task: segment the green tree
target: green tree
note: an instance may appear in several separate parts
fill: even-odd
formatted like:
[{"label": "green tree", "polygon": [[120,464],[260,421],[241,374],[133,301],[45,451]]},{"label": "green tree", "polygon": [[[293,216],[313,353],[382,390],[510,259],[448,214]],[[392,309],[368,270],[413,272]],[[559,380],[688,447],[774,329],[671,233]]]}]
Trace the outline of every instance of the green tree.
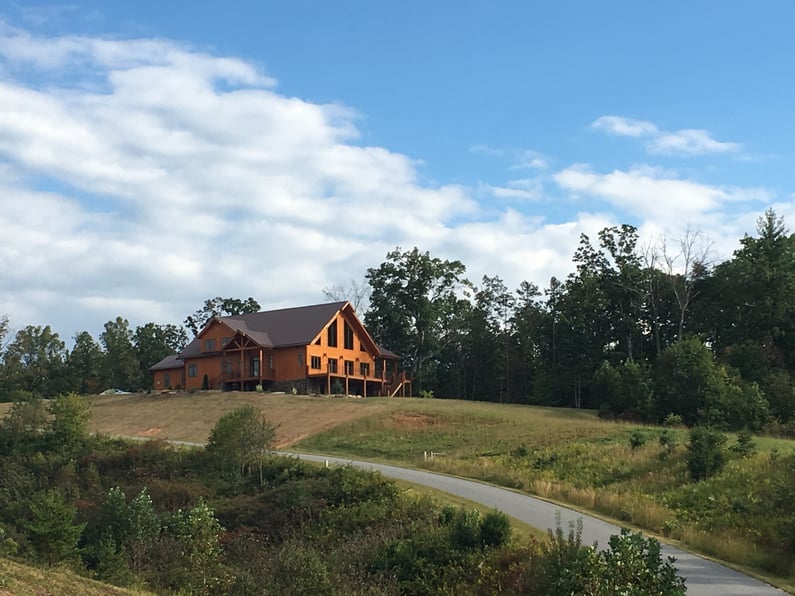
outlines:
[{"label": "green tree", "polygon": [[75,524],[76,509],[67,503],[57,491],[49,490],[33,495],[29,503],[29,517],[23,525],[29,540],[40,560],[50,565],[77,557],[77,543],[86,524]]},{"label": "green tree", "polygon": [[191,315],[187,316],[184,323],[188,330],[192,332],[193,336],[197,336],[202,329],[210,319],[216,316],[230,316],[258,312],[262,309],[259,304],[254,298],[250,297],[244,300],[233,298],[228,298],[216,297],[205,300],[204,305],[198,309]]},{"label": "green tree", "polygon": [[716,267],[711,290],[712,300],[705,325],[716,330],[716,351],[721,354],[728,347],[749,340],[757,343],[770,366],[792,370],[795,365],[795,235],[790,235],[783,219],[769,208],[757,221],[757,237],[746,236],[740,240],[741,247],[734,253],[733,258]]},{"label": "green tree", "polygon": [[653,372],[655,406],[657,417],[660,421],[667,415],[671,413],[680,415],[686,424],[691,425],[698,423],[701,415],[709,405],[722,402],[721,394],[725,391],[725,379],[708,348],[699,339],[690,337],[677,342],[665,349],[658,359]]},{"label": "green tree", "polygon": [[48,325],[44,327],[36,326],[28,326],[18,332],[12,342],[8,345],[5,355],[5,367],[7,376],[12,386],[22,390],[36,393],[44,397],[56,395],[62,391],[65,378],[64,369],[66,354],[65,344]]},{"label": "green tree", "polygon": [[148,370],[152,366],[167,356],[181,351],[187,343],[187,335],[183,327],[170,324],[160,325],[151,322],[141,326],[137,327],[132,338],[135,355],[140,367],[140,375],[139,386],[151,389],[152,377]]},{"label": "green tree", "polygon": [[715,430],[704,427],[694,427],[690,432],[688,446],[687,465],[691,478],[696,481],[710,477],[722,470],[726,462],[726,453],[724,447],[727,441],[726,435]]},{"label": "green tree", "polygon": [[72,453],[88,438],[88,425],[91,415],[90,407],[83,398],[74,393],[57,396],[49,405],[49,412],[52,417],[50,424],[50,435],[56,448],[65,453]]},{"label": "green tree", "polygon": [[110,383],[112,387],[127,390],[137,389],[139,380],[139,363],[136,357],[133,342],[133,333],[129,327],[129,322],[120,316],[113,321],[108,321],[104,326],[104,332],[99,336],[105,352],[103,363],[103,377]]},{"label": "green tree", "polygon": [[229,412],[222,416],[211,431],[205,450],[212,466],[226,476],[233,478],[241,478],[250,471],[252,465],[258,465],[261,475],[263,459],[272,448],[276,431],[274,426],[266,419],[264,415],[252,406],[248,405]]},{"label": "green tree", "polygon": [[459,261],[442,260],[416,248],[403,252],[399,247],[387,254],[386,261],[376,268],[368,268],[366,278],[371,287],[370,308],[365,318],[365,323],[376,340],[401,355],[404,365],[411,370],[415,381],[415,391],[420,392],[426,385],[433,390],[433,359],[439,355],[451,338],[449,321],[453,318],[461,299],[457,293],[469,284],[463,277],[465,266]]},{"label": "green tree", "polygon": [[0,452],[7,454],[20,454],[28,448],[41,447],[40,434],[47,421],[47,413],[43,401],[35,394],[23,392],[17,392],[12,407],[0,422]]},{"label": "green tree", "polygon": [[102,377],[103,353],[99,345],[87,331],[83,331],[75,335],[73,347],[66,360],[66,369],[71,389],[82,394],[95,393],[105,388],[107,383]]},{"label": "green tree", "polygon": [[164,525],[164,534],[174,542],[175,552],[170,571],[172,585],[179,591],[186,591],[190,593],[213,593],[213,584],[220,566],[220,557],[221,551],[219,536],[223,529],[215,517],[213,510],[201,498],[196,506],[188,510],[180,510],[169,516]]}]

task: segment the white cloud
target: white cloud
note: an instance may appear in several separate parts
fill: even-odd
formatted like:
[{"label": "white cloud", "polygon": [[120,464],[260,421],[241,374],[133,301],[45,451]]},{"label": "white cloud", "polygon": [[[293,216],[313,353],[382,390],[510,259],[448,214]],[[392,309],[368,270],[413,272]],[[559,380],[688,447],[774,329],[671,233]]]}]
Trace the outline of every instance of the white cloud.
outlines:
[{"label": "white cloud", "polygon": [[651,122],[616,116],[602,116],[591,124],[592,128],[614,135],[638,138],[645,137],[650,139],[646,142],[646,149],[651,153],[684,156],[694,156],[717,153],[740,152],[743,146],[739,143],[718,141],[712,137],[710,133],[702,129],[683,129],[676,131],[663,131]]},{"label": "white cloud", "polygon": [[[164,40],[107,40],[77,37],[40,38],[7,27],[0,32],[0,51],[8,69],[0,79],[0,193],[12,198],[0,213],[0,273],[5,283],[0,296],[0,311],[36,324],[57,323],[56,318],[70,316],[64,336],[90,323],[93,330],[119,313],[132,319],[178,321],[212,295],[256,296],[263,305],[299,304],[323,299],[320,289],[336,280],[361,276],[397,244],[431,246],[455,218],[475,213],[478,205],[457,185],[427,187],[419,182],[415,160],[381,147],[359,146],[355,112],[342,106],[316,104],[276,93],[271,79],[240,59],[213,57]],[[35,71],[46,85],[27,85],[24,77]],[[52,296],[59,296],[62,308],[52,308]],[[51,192],[33,190],[43,185]]]},{"label": "white cloud", "polygon": [[653,135],[658,132],[658,128],[651,122],[616,116],[603,116],[594,121],[591,125],[594,129],[604,131],[608,133],[620,136],[639,137]]},{"label": "white cloud", "polygon": [[596,173],[581,165],[567,168],[555,174],[554,179],[565,190],[601,198],[614,206],[636,217],[654,221],[660,224],[670,223],[674,227],[679,227],[683,221],[699,223],[729,201],[763,200],[770,197],[764,189],[739,189],[727,187],[717,187],[687,180],[682,180],[671,177],[670,173],[655,168],[637,167],[626,171],[616,170],[607,174]]},{"label": "white cloud", "polygon": [[543,194],[543,186],[540,180],[536,179],[519,179],[508,181],[504,186],[498,186],[486,184],[480,184],[479,189],[486,192],[499,199],[511,199],[534,200],[542,198]]},{"label": "white cloud", "polygon": [[739,151],[742,147],[739,143],[717,141],[706,131],[698,129],[685,129],[670,133],[662,133],[648,143],[649,150],[654,153],[692,155],[700,155],[708,153],[722,153]]}]

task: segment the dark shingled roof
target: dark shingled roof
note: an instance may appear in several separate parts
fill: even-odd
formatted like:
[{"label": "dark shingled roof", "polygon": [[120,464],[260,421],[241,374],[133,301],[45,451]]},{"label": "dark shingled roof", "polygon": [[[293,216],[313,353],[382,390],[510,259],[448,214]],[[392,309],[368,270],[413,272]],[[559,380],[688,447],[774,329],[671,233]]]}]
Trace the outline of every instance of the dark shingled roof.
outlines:
[{"label": "dark shingled roof", "polygon": [[177,368],[181,368],[183,364],[182,358],[176,355],[169,355],[148,369],[150,371]]},{"label": "dark shingled roof", "polygon": [[[233,331],[242,333],[265,347],[284,347],[309,344],[321,332],[324,327],[348,302],[342,301],[308,306],[288,308],[247,314],[219,317],[215,319],[230,327]],[[201,340],[197,337],[179,354],[181,358],[201,355]]]},{"label": "dark shingled roof", "polygon": [[221,321],[233,329],[247,335],[262,345],[273,347],[283,347],[309,344],[323,328],[347,302],[343,301],[309,306],[288,308],[234,316],[220,317]]}]

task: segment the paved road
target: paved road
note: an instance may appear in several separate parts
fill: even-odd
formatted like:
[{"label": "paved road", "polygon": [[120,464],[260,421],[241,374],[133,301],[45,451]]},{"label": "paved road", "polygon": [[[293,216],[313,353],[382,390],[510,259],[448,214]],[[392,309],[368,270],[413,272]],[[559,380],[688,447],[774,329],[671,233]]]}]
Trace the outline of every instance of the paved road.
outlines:
[{"label": "paved road", "polygon": [[[510,516],[541,529],[554,527],[556,511],[560,513],[562,525],[566,530],[570,521],[583,520],[583,543],[590,544],[597,540],[599,545],[606,546],[611,535],[619,533],[619,527],[561,506],[498,487],[456,477],[387,465],[316,455],[289,453],[300,458],[312,461],[343,465],[349,464],[359,468],[378,471],[385,476],[431,487],[499,510]],[[688,594],[702,596],[753,596],[782,595],[786,593],[757,580],[701,557],[663,544],[663,556],[676,556],[676,565],[681,575],[687,578]]]}]

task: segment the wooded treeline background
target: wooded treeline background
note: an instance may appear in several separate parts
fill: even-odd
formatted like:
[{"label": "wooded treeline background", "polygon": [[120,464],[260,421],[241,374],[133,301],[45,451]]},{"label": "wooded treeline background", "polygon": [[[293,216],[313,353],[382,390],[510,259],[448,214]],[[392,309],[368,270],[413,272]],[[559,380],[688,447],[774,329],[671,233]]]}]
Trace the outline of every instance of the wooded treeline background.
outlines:
[{"label": "wooded treeline background", "polygon": [[[595,240],[583,235],[573,257],[577,269],[564,280],[552,278],[544,291],[530,281],[511,291],[499,276],[485,276],[476,284],[467,279],[464,263],[440,259],[418,249],[391,251],[381,265],[368,269],[364,282],[355,281],[323,290],[328,298],[350,300],[378,343],[403,356],[402,365],[414,375],[414,392],[442,397],[595,408],[604,414],[657,422],[672,414],[688,424],[707,423],[732,428],[760,428],[772,422],[784,430],[795,415],[795,394],[792,381],[795,367],[795,237],[771,208],[758,219],[756,235],[744,237],[731,259],[717,264],[711,260],[709,240],[693,230],[681,237],[642,247],[636,229],[629,225],[604,228]],[[27,327],[6,340],[0,371],[0,394],[7,396],[22,390],[46,396],[72,391],[89,392],[106,388],[147,389],[150,382],[146,369],[166,355],[178,351],[211,315],[259,311],[256,300],[210,299],[181,325],[148,323],[133,330],[123,317],[107,322],[98,342],[86,332],[77,333],[71,352],[49,327]]]}]

